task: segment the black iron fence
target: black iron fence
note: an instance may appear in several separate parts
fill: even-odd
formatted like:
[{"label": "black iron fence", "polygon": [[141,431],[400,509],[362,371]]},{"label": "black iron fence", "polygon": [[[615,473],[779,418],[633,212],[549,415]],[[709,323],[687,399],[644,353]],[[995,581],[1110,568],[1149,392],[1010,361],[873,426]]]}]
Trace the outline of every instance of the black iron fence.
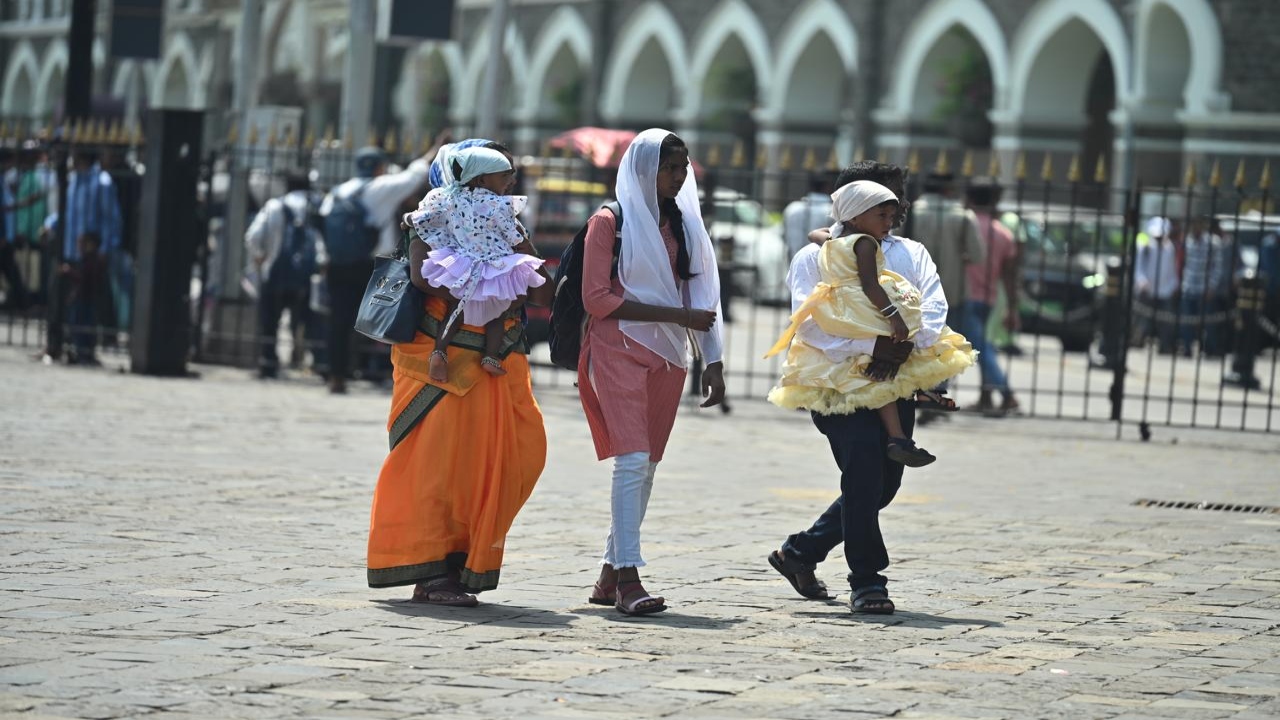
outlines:
[{"label": "black iron fence", "polygon": [[[908,197],[919,198],[901,233],[909,237],[939,226],[927,213],[947,213],[976,202],[980,220],[975,237],[921,237],[935,258],[965,258],[971,266],[958,273],[953,259],[941,274],[973,284],[960,293],[948,285],[952,326],[983,331],[997,373],[1006,377],[1013,399],[1005,403],[998,384],[975,367],[950,388],[962,405],[999,416],[1014,407],[1025,416],[1271,432],[1277,427],[1275,389],[1280,338],[1280,254],[1268,167],[1242,165],[1230,180],[1216,166],[1176,187],[1141,187],[1133,194],[1112,189],[1103,167],[1086,175],[1075,162],[1055,170],[1047,157],[1035,178],[1020,157],[1007,172],[984,156],[981,174],[973,157],[925,157],[910,153]],[[229,249],[244,242],[230,229],[246,227],[265,199],[283,194],[286,175],[306,175],[316,199],[350,175],[354,150],[349,140],[287,134],[228,138],[208,154],[202,189],[203,235],[191,277],[192,359],[253,368],[262,342],[274,340],[297,374],[323,374],[326,343],[314,316],[324,305],[307,303],[277,337],[262,338],[252,292],[241,286],[243,254]],[[783,208],[820,181],[833,179],[838,165],[829,153],[786,149],[774,168],[726,148],[708,147],[696,169],[704,196],[704,219],[717,246],[724,296],[727,377],[732,400],[763,399],[779,374],[781,360],[762,357],[789,322],[788,264],[801,239],[786,237]],[[545,257],[555,258],[592,212],[611,197],[615,173],[570,154],[523,157],[519,191],[532,199],[525,220]],[[8,245],[4,282],[4,342],[38,351],[49,351],[49,291],[59,283],[60,251],[50,237],[24,238]],[[138,131],[101,125],[55,131],[0,125],[0,147],[34,149],[15,177],[39,176],[45,184],[75,148],[90,148],[119,160],[113,173],[134,173],[143,139]],[[118,313],[90,318],[65,315],[67,346],[92,340],[98,352],[117,352],[128,347],[128,319]],[[546,360],[546,311],[530,307],[529,335],[534,344],[535,382],[565,386],[574,380]],[[997,224],[1011,233],[1016,253],[1009,267],[994,260],[998,253],[956,252],[945,243],[982,243]],[[387,348],[368,343],[354,366],[359,377],[385,378]],[[381,142],[394,164],[403,166],[426,150],[424,142],[385,137]],[[238,172],[248,197],[239,223],[229,215]]]}]

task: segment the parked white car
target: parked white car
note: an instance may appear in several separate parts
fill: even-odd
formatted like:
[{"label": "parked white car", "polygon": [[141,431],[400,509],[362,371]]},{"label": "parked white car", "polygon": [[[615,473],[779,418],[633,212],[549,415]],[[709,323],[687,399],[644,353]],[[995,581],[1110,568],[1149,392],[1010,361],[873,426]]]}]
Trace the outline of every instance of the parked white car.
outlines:
[{"label": "parked white car", "polygon": [[712,241],[716,245],[722,265],[728,265],[731,270],[736,294],[750,298],[755,302],[769,304],[786,304],[791,300],[785,281],[789,259],[780,223],[770,221],[762,205],[739,192],[727,189],[717,189],[714,195],[714,217],[705,218]]}]

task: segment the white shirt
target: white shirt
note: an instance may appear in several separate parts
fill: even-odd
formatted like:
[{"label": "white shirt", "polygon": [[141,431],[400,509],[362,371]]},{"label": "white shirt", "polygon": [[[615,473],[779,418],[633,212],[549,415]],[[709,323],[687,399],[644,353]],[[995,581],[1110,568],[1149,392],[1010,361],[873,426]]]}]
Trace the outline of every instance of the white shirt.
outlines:
[{"label": "white shirt", "polygon": [[1176,247],[1173,241],[1167,238],[1153,239],[1147,244],[1139,247],[1135,264],[1135,284],[1139,293],[1161,300],[1167,300],[1173,297],[1178,291],[1180,284],[1176,255]]},{"label": "white shirt", "polygon": [[[948,307],[936,267],[926,247],[919,242],[889,234],[882,244],[886,268],[901,275],[921,291],[921,327],[912,340],[917,348],[929,347],[936,342],[946,324]],[[831,335],[821,330],[810,317],[799,326],[797,334],[806,344],[823,351],[830,362],[841,362],[852,356],[873,353],[875,339],[851,339]],[[819,265],[820,245],[810,243],[796,254],[788,271],[787,282],[792,294],[792,313],[796,312],[821,280]]]},{"label": "white shirt", "polygon": [[[283,244],[285,228],[285,214],[282,210],[286,204],[293,214],[295,222],[306,222],[309,205],[309,197],[305,191],[297,190],[285,194],[282,198],[273,198],[266,201],[245,233],[245,241],[248,252],[249,269],[255,269],[256,260],[261,258],[264,264],[261,270],[261,277],[269,275],[271,266],[278,255]],[[322,242],[317,252],[317,263],[324,264],[325,260]]]},{"label": "white shirt", "polygon": [[832,201],[829,195],[816,192],[810,192],[802,198],[789,203],[783,211],[783,223],[784,237],[789,256],[793,256],[808,244],[808,233],[812,230],[830,225],[833,221],[830,215]]},{"label": "white shirt", "polygon": [[394,250],[400,239],[400,216],[398,212],[403,201],[428,182],[430,163],[420,158],[415,160],[402,172],[385,174],[371,179],[354,178],[335,187],[325,198],[319,211],[321,216],[327,216],[331,212],[334,195],[344,199],[353,193],[363,184],[368,183],[360,200],[367,210],[368,226],[380,228],[379,240],[373,255],[387,254]]}]

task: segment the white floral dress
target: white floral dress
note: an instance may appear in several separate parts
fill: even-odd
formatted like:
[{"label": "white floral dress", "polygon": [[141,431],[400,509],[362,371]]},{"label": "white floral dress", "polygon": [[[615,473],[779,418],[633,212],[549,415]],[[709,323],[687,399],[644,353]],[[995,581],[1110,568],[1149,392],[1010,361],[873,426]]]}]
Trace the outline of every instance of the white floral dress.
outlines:
[{"label": "white floral dress", "polygon": [[483,188],[456,187],[430,190],[409,219],[416,233],[431,249],[422,266],[422,276],[433,286],[447,289],[458,300],[462,321],[478,327],[499,317],[516,298],[543,284],[546,279],[536,271],[545,261],[530,255],[514,252],[513,248],[523,241],[524,234],[516,216],[527,206],[527,198],[522,196],[501,196]]}]

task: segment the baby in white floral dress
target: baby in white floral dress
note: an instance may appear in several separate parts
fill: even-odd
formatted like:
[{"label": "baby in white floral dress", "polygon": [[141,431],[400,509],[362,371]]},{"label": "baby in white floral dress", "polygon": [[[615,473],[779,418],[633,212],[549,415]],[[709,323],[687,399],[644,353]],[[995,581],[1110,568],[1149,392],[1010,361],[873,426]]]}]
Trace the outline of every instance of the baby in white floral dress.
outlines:
[{"label": "baby in white floral dress", "polygon": [[499,355],[504,330],[502,317],[514,301],[527,294],[529,288],[541,286],[546,280],[538,271],[543,259],[513,251],[527,236],[516,216],[527,206],[527,197],[502,195],[509,182],[512,164],[501,152],[476,146],[446,156],[453,177],[444,187],[432,189],[408,218],[417,235],[432,248],[420,269],[424,279],[433,286],[447,289],[457,301],[437,338],[429,363],[430,379],[443,383],[449,379],[446,349],[462,323],[485,327],[485,352],[480,366],[492,375],[505,375]]}]

